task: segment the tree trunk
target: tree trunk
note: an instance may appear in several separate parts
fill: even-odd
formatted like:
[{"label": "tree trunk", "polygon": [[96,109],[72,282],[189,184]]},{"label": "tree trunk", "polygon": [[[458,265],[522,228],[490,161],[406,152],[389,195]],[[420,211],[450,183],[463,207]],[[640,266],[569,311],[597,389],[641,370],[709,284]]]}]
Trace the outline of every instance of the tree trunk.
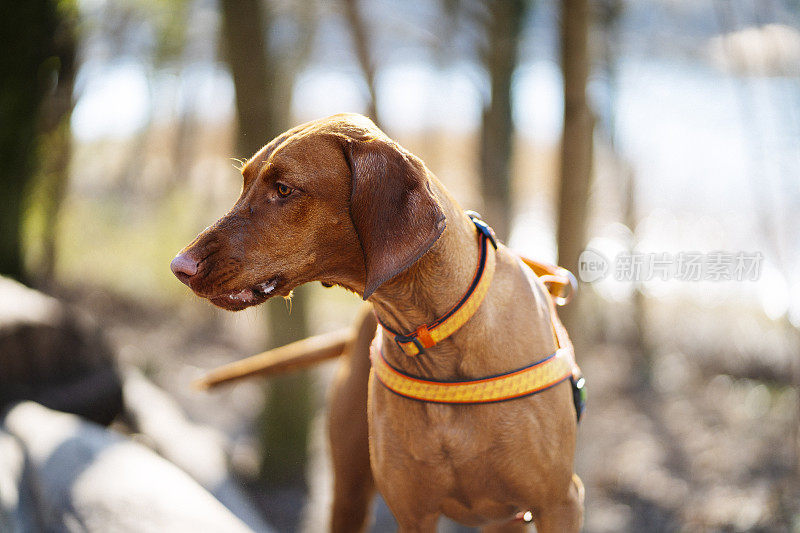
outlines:
[{"label": "tree trunk", "polygon": [[40,106],[52,71],[57,67],[58,58],[53,56],[52,40],[57,24],[56,4],[49,0],[32,0],[15,4],[0,20],[0,32],[4,37],[4,45],[0,54],[0,128],[0,234],[0,273],[21,280],[24,275],[21,230],[27,194],[36,166],[34,162]]},{"label": "tree trunk", "polygon": [[[564,121],[560,155],[561,173],[559,198],[557,242],[559,264],[577,273],[578,258],[586,243],[586,230],[588,214],[588,200],[593,158],[593,119],[587,100],[586,89],[590,65],[588,38],[590,19],[588,0],[563,0],[561,4],[561,62],[564,86]],[[574,333],[578,333],[576,308],[574,304],[559,311],[566,326]]]},{"label": "tree trunk", "polygon": [[[308,371],[302,371],[272,378],[269,383],[268,400],[259,418],[259,428],[264,444],[261,466],[261,476],[275,485],[303,485],[310,424],[313,416],[314,396]],[[292,310],[290,315],[286,308],[288,303],[281,299],[273,299],[270,303],[270,343],[273,348],[307,337],[308,333],[305,301],[308,287],[304,287],[296,291],[291,304]]]},{"label": "tree trunk", "polygon": [[[603,131],[613,154],[613,173],[618,179],[616,184],[622,198],[623,215],[621,222],[629,228],[634,237],[630,252],[636,251],[636,237],[635,232],[639,219],[636,197],[636,172],[618,151],[616,140],[616,125],[619,74],[620,25],[625,6],[623,0],[602,0],[596,4],[596,23],[602,35],[601,55],[598,62],[603,70],[607,85],[608,98],[605,106],[599,114],[598,128]],[[630,336],[630,341],[633,351],[637,354],[635,374],[639,385],[645,388],[649,387],[652,368],[652,355],[647,336],[647,304],[641,281],[637,281],[631,303],[633,327]]]},{"label": "tree trunk", "polygon": [[250,157],[267,142],[280,133],[285,125],[278,124],[275,116],[276,96],[274,90],[276,86],[276,66],[267,48],[267,29],[272,25],[271,17],[261,0],[220,0],[220,7],[222,14],[222,39],[227,52],[227,60],[234,81],[237,116],[239,128],[238,149],[244,157]]},{"label": "tree trunk", "polygon": [[[293,67],[278,63],[268,47],[268,36],[273,23],[271,15],[260,0],[221,0],[223,42],[227,52],[227,59],[234,81],[239,128],[238,149],[243,156],[250,157],[269,141],[288,127],[288,110],[292,84],[281,78],[283,73],[296,71]],[[313,401],[308,373],[299,373],[291,376],[277,378],[271,381],[265,406],[260,418],[259,432],[263,443],[261,472],[266,480],[281,485],[302,483]],[[282,298],[269,301],[270,342],[273,348],[305,337],[308,333],[305,313],[306,289],[296,291],[292,301],[293,311],[291,317]]]},{"label": "tree trunk", "polygon": [[490,97],[483,110],[480,138],[480,167],[481,185],[485,208],[485,217],[501,239],[507,239],[510,233],[513,210],[510,193],[510,166],[514,129],[512,113],[511,82],[517,63],[520,37],[528,5],[527,0],[497,0],[492,3],[487,29],[488,45],[483,55],[483,61],[489,75],[490,85]]},{"label": "tree trunk", "polygon": [[372,48],[362,10],[360,9],[359,0],[343,0],[345,14],[353,40],[355,52],[369,93],[369,100],[367,114],[377,126],[382,127],[378,115],[377,102],[377,93],[375,83],[375,63],[371,53]]},{"label": "tree trunk", "polygon": [[72,142],[70,123],[71,114],[74,106],[73,93],[76,70],[76,38],[77,8],[67,12],[62,10],[57,30],[54,36],[54,52],[59,58],[57,75],[58,79],[53,93],[46,101],[43,111],[43,136],[40,146],[42,195],[38,198],[43,215],[42,256],[38,274],[46,285],[51,284],[55,275],[57,246],[57,233],[60,210],[68,189]]}]

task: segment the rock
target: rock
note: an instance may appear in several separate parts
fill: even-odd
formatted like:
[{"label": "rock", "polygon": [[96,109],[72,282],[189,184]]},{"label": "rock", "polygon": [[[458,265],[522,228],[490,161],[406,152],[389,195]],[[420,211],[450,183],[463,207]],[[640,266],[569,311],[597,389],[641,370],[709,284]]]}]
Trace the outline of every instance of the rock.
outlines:
[{"label": "rock", "polygon": [[138,532],[193,531],[234,533],[253,531],[180,469],[141,445],[73,415],[56,412],[31,402],[23,402],[10,409],[3,420],[3,430],[14,436],[25,451],[27,482],[36,504],[40,527],[33,530],[99,533],[113,532]]},{"label": "rock", "polygon": [[265,523],[260,514],[247,498],[229,471],[226,439],[221,433],[210,428],[195,424],[188,420],[179,405],[164,391],[148,380],[136,368],[128,368],[123,373],[124,393],[127,417],[134,430],[144,435],[148,443],[161,455],[187,473],[251,528],[257,531],[271,531],[270,527]]},{"label": "rock", "polygon": [[11,533],[33,531],[39,530],[35,510],[26,480],[25,463],[25,456],[21,445],[13,436],[4,431],[0,431],[0,531]]},{"label": "rock", "polygon": [[112,352],[98,327],[79,311],[52,298],[8,278],[0,277],[0,369],[0,411],[21,400],[31,400],[57,410],[73,413],[102,424],[108,424],[122,409],[121,381],[117,372]]}]

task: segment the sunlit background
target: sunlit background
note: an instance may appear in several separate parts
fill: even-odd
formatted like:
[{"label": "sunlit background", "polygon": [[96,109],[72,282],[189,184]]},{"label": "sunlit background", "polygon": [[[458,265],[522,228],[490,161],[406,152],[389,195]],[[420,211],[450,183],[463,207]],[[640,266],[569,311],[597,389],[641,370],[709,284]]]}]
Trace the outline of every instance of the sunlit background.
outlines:
[{"label": "sunlit background", "polygon": [[[227,473],[260,518],[279,531],[324,529],[330,490],[321,419],[332,362],[283,383],[311,400],[291,418],[299,423],[300,474],[270,474],[271,445],[283,431],[270,382],[254,380],[206,394],[192,390],[188,384],[209,368],[296,338],[349,326],[361,302],[351,294],[315,286],[299,291],[290,314],[283,302],[230,315],[196,298],[169,272],[169,260],[194,236],[228,210],[241,190],[237,164],[273,135],[297,123],[345,111],[370,114],[388,134],[423,159],[465,208],[483,211],[512,248],[543,261],[558,261],[559,159],[564,112],[559,0],[513,1],[523,17],[518,31],[490,30],[502,0],[358,0],[224,0],[58,0],[58,36],[74,45],[74,66],[47,84],[43,100],[70,93],[56,122],[39,119],[21,218],[23,270],[17,278],[81,310],[102,333],[121,375],[144,379],[163,392],[187,423],[214,432],[225,455]],[[743,253],[759,257],[756,274],[744,280],[615,279],[614,273],[582,286],[571,322],[591,400],[579,434],[577,470],[587,484],[586,531],[800,531],[800,441],[798,435],[800,292],[800,6],[796,0],[590,0],[588,101],[594,125],[592,179],[585,203],[586,235],[583,244],[612,263],[620,254]],[[511,39],[515,48],[508,95],[512,115],[499,126],[512,135],[508,163],[511,192],[502,208],[487,206],[482,171],[481,134],[493,96],[493,39]],[[249,138],[242,127],[232,67],[262,55],[270,62],[263,100],[274,118],[264,138]],[[241,17],[226,31],[225,6],[261,9],[264,48],[239,57],[228,53],[231,34],[253,22]],[[176,462],[136,418],[118,417],[110,430],[141,442]],[[21,512],[0,495],[0,526],[15,527]],[[373,531],[394,528],[387,509],[379,504]],[[442,531],[464,530],[443,521]]]}]

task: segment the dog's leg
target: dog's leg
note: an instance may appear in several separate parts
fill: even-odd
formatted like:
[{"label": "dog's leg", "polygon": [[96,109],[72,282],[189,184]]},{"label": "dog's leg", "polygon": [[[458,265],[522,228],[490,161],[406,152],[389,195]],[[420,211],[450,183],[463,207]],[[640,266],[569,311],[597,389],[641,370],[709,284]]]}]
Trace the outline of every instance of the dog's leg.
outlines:
[{"label": "dog's leg", "polygon": [[376,329],[376,324],[372,309],[368,308],[360,316],[356,338],[341,361],[330,395],[328,418],[328,428],[334,477],[333,507],[331,518],[331,532],[336,533],[365,532],[374,488],[369,456],[367,406],[367,391],[370,366],[369,347]]},{"label": "dog's leg", "polygon": [[583,524],[584,485],[577,474],[573,474],[567,498],[562,502],[533,514],[538,533],[566,533],[579,532]]}]

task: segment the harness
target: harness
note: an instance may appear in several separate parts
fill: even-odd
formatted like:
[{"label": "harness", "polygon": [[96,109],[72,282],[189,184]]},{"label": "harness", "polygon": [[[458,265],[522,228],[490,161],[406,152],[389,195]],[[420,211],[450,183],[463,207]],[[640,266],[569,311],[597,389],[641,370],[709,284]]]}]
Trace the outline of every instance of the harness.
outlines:
[{"label": "harness", "polygon": [[536,394],[568,379],[572,382],[573,396],[577,418],[581,417],[586,402],[585,381],[575,359],[573,346],[556,314],[555,305],[565,305],[571,298],[577,286],[574,276],[566,269],[520,257],[521,262],[547,289],[551,297],[548,301],[556,351],[526,366],[503,373],[475,380],[451,381],[425,379],[405,373],[386,362],[381,349],[383,331],[391,335],[400,349],[408,356],[416,356],[450,336],[469,320],[481,304],[487,293],[495,271],[497,242],[493,231],[474,211],[466,213],[475,225],[479,238],[480,257],[472,282],[462,298],[442,316],[429,324],[423,324],[410,334],[401,334],[377,319],[380,325],[370,350],[373,372],[380,382],[393,393],[410,399],[434,403],[457,404],[476,404],[502,402]]}]

